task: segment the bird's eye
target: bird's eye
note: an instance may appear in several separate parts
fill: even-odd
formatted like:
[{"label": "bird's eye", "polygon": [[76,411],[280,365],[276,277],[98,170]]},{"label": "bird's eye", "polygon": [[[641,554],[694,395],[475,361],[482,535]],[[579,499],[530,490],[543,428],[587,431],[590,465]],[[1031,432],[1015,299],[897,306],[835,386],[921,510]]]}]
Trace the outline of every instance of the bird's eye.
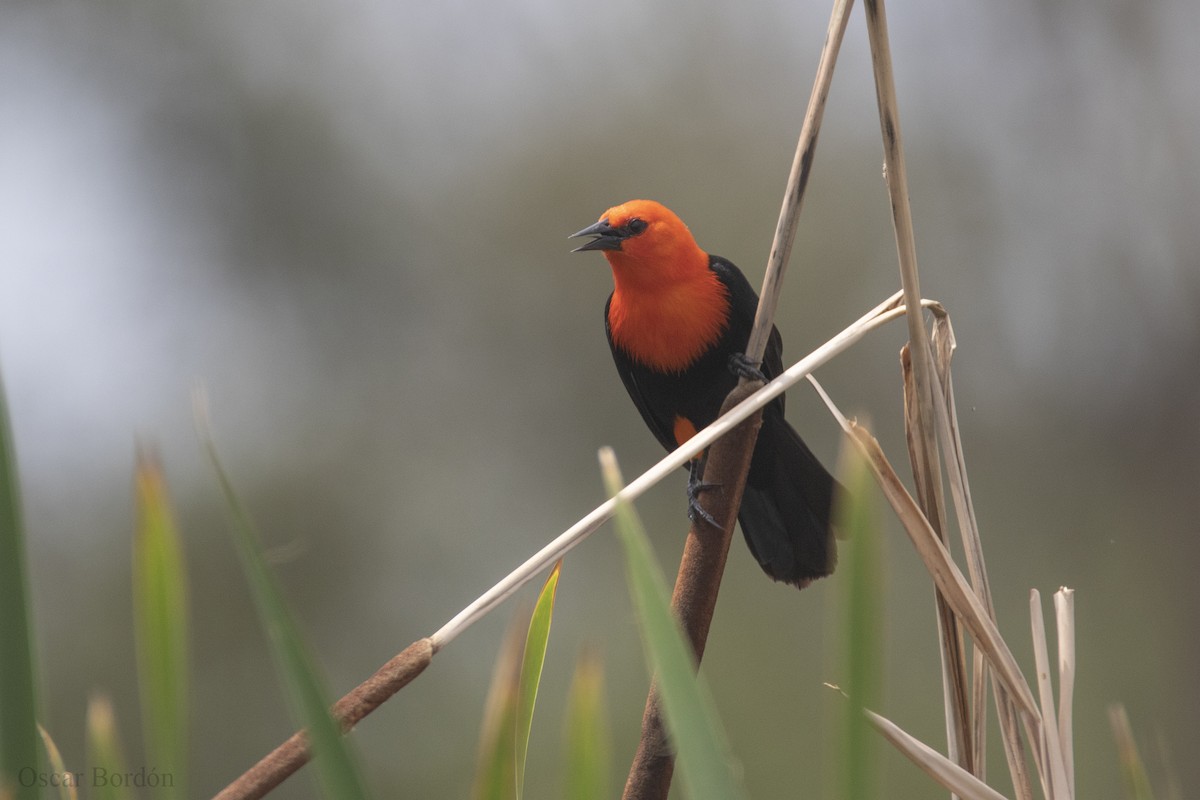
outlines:
[{"label": "bird's eye", "polygon": [[627,227],[632,235],[637,235],[645,231],[648,225],[645,221],[639,218],[634,218],[627,223]]}]

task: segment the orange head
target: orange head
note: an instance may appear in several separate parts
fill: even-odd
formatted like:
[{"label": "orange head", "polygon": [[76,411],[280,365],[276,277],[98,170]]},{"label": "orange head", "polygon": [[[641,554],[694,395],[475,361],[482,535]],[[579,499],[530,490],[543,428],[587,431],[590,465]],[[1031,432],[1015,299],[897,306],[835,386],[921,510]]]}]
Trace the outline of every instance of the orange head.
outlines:
[{"label": "orange head", "polygon": [[711,268],[709,256],[698,246],[682,219],[661,204],[650,200],[634,200],[608,209],[598,222],[569,237],[595,237],[574,251],[602,251],[612,269],[615,287],[609,302],[607,320],[611,343],[642,364],[660,372],[676,373],[684,370],[717,342],[727,324],[729,312],[728,291]]},{"label": "orange head", "polygon": [[673,282],[705,274],[708,270],[708,256],[697,244],[687,226],[674,212],[657,202],[649,200],[633,200],[608,209],[597,223],[574,234],[570,238],[593,236],[592,240],[577,248],[573,252],[597,250],[602,252],[612,267],[618,281],[649,285]]}]

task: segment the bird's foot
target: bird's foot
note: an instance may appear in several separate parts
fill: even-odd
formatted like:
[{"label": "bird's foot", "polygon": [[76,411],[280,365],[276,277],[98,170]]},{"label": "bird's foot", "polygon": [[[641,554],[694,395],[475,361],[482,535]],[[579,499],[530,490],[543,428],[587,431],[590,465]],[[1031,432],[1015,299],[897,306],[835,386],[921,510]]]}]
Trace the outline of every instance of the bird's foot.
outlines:
[{"label": "bird's foot", "polygon": [[719,530],[724,529],[711,514],[701,506],[699,499],[700,493],[709,490],[721,490],[721,483],[707,483],[702,480],[703,465],[698,460],[692,465],[687,486],[688,510],[688,519],[695,523],[698,517]]},{"label": "bird's foot", "polygon": [[731,372],[740,378],[767,383],[768,380],[760,367],[760,363],[751,361],[744,353],[738,352],[730,356],[728,362],[728,366]]},{"label": "bird's foot", "polygon": [[[719,530],[723,530],[723,528],[713,516],[705,509],[700,504],[697,494],[689,491],[688,508],[688,517],[690,521],[696,522],[698,518],[703,520],[710,525]],[[698,487],[698,490],[714,488],[719,488],[719,484],[703,484]]]}]

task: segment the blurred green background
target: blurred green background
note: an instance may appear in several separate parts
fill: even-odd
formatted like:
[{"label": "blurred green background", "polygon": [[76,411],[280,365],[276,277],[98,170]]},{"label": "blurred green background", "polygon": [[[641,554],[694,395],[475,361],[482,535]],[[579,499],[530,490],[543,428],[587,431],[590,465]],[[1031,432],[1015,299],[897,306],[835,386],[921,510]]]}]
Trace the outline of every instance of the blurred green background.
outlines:
[{"label": "blurred green background", "polygon": [[[567,236],[626,198],[653,197],[677,210],[706,249],[734,260],[759,284],[829,12],[827,3],[584,2],[106,2],[2,0],[0,34],[0,365],[9,394],[26,506],[46,722],[70,765],[82,763],[85,697],[97,687],[112,692],[135,769],[139,752],[130,601],[131,470],[136,441],[156,443],[173,486],[192,574],[194,657],[193,794],[212,794],[292,731],[228,534],[224,505],[193,433],[191,392],[206,387],[217,443],[262,529],[284,586],[337,692],[346,691],[410,641],[432,632],[485,588],[604,498],[594,453],[611,443],[630,478],[661,456],[614,374],[600,321],[611,278],[599,255],[568,255]],[[954,383],[1001,626],[1029,671],[1028,589],[1076,588],[1078,616],[1077,766],[1080,797],[1121,797],[1105,706],[1125,701],[1153,776],[1193,792],[1200,783],[1196,636],[1200,437],[1198,61],[1199,14],[1188,2],[1097,3],[896,4],[890,19],[924,293],[948,305],[959,341]],[[833,577],[801,593],[768,582],[736,541],[704,665],[755,798],[817,796],[831,757]],[[778,322],[794,361],[898,287],[865,29],[857,8],[841,55]],[[512,605],[455,641],[418,680],[354,734],[379,797],[463,797],[468,792],[488,676]],[[647,682],[614,539],[603,531],[567,558],[531,748],[529,797],[557,796],[562,705],[574,658],[586,643],[602,649],[607,665],[618,787],[635,745]],[[931,587],[902,533],[891,525],[885,714],[939,748],[944,740]],[[869,415],[898,467],[904,467],[897,324],[819,373],[844,410]],[[639,503],[663,560],[675,563],[685,529],[682,473]],[[836,427],[808,389],[792,391],[788,415],[827,462],[838,452]],[[891,798],[942,794],[891,752],[883,764]],[[279,796],[312,797],[311,778],[300,775]]]}]

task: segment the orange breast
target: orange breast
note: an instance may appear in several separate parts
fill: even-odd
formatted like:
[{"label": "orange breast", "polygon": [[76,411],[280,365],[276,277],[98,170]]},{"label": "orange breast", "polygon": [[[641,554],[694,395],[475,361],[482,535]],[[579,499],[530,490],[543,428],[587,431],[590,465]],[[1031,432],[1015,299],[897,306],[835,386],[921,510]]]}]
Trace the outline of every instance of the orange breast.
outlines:
[{"label": "orange breast", "polygon": [[609,309],[609,325],[614,343],[643,365],[661,372],[677,373],[685,370],[718,342],[728,323],[729,304],[727,288],[707,268],[703,274],[691,279],[653,287],[623,285],[619,273]]}]

